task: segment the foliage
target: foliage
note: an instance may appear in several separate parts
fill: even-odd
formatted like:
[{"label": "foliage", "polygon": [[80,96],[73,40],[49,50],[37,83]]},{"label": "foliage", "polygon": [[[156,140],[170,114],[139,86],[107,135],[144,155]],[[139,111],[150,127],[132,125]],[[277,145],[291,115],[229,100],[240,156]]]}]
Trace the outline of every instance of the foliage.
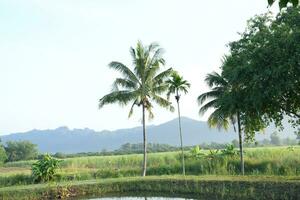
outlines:
[{"label": "foliage", "polygon": [[8,158],[5,150],[3,146],[1,144],[0,146],[0,165],[2,165],[6,160],[7,162],[7,158]]},{"label": "foliage", "polygon": [[175,71],[171,74],[171,78],[165,82],[169,85],[168,90],[167,94],[169,98],[171,94],[175,94],[175,98],[178,102],[179,101],[180,95],[179,93],[182,92],[185,94],[187,94],[188,90],[189,87],[190,89],[190,83],[186,80],[182,79],[184,78],[178,74],[179,73]]},{"label": "foliage", "polygon": [[299,127],[300,121],[300,81],[299,83],[300,71],[299,63],[300,55],[300,16],[299,8],[288,7],[285,11],[280,12],[275,19],[269,14],[255,17],[248,22],[248,26],[245,32],[241,34],[241,39],[229,44],[230,50],[230,54],[226,56],[226,61],[222,68],[222,74],[232,85],[239,85],[240,90],[236,91],[234,95],[230,96],[230,102],[235,102],[242,111],[242,124],[247,137],[251,139],[255,133],[273,122],[280,128],[283,128],[282,121],[285,116],[289,117],[289,122],[295,127]]},{"label": "foliage", "polygon": [[207,157],[209,159],[214,159],[218,156],[219,152],[218,148],[217,150],[210,149],[212,150],[209,150],[209,154],[208,152]]},{"label": "foliage", "polygon": [[198,145],[196,146],[190,150],[190,153],[191,157],[196,158],[200,158],[206,155],[202,150],[201,152],[201,149]]},{"label": "foliage", "polygon": [[180,102],[180,92],[184,92],[186,94],[188,91],[189,86],[190,88],[190,83],[188,83],[188,81],[183,79],[183,77],[178,74],[178,72],[173,71],[172,76],[171,74],[171,79],[170,79],[165,82],[168,84],[168,94],[167,92],[168,100],[171,94],[175,94],[175,98],[177,103],[177,109],[178,115],[179,129],[180,143],[181,149],[182,155],[181,153],[182,165],[183,175],[185,175],[185,163],[183,145],[183,140],[181,122],[181,118],[179,100]]},{"label": "foliage", "polygon": [[236,150],[233,144],[227,144],[225,149],[221,150],[222,154],[222,155],[229,156],[233,157],[234,156],[238,155],[239,152]]},{"label": "foliage", "polygon": [[113,84],[113,88],[112,92],[102,97],[99,101],[99,108],[100,108],[107,104],[118,103],[123,106],[132,103],[129,114],[129,118],[133,113],[134,106],[144,106],[149,114],[149,118],[153,118],[152,110],[153,106],[152,101],[163,107],[171,109],[173,108],[170,102],[162,97],[160,95],[167,91],[168,87],[166,81],[173,71],[171,67],[165,71],[161,71],[161,66],[165,64],[165,61],[162,56],[164,50],[157,45],[159,44],[153,43],[148,46],[143,46],[142,42],[138,42],[135,49],[131,47],[130,51],[133,61],[134,70],[132,70],[125,65],[119,62],[110,62],[109,67],[121,73],[123,77],[115,80]]},{"label": "foliage", "polygon": [[[60,169],[56,174],[53,180],[58,182],[95,179],[140,176],[140,166],[143,158],[142,155],[123,155],[121,156],[106,156],[84,157],[65,159],[60,164]],[[286,147],[250,148],[244,150],[247,155],[245,162],[245,174],[250,175],[261,175],[268,176],[272,175],[281,176],[300,176],[300,147],[295,146],[292,151]],[[239,159],[235,156],[224,156],[221,151],[216,152],[215,150],[210,151],[201,149],[200,152],[204,155],[196,157],[186,156],[186,175],[236,175],[240,173],[239,166]],[[147,175],[173,175],[181,173],[181,161],[179,152],[169,152],[167,153],[157,153],[149,154]],[[5,171],[1,167],[0,180],[0,187],[15,185],[19,185],[32,184],[34,180],[32,174],[23,170],[28,170],[28,166],[33,163],[30,161],[24,161],[21,166],[19,162],[11,163],[8,167],[5,163]],[[192,155],[190,153],[186,155]]]},{"label": "foliage", "polygon": [[134,106],[142,107],[143,142],[144,144],[144,155],[142,176],[146,176],[147,158],[147,142],[146,131],[145,112],[147,111],[150,119],[154,117],[152,110],[153,108],[153,103],[173,111],[174,109],[170,102],[160,95],[162,95],[167,92],[168,88],[167,80],[173,71],[171,67],[165,71],[161,71],[162,66],[166,63],[162,56],[164,50],[157,45],[159,44],[153,43],[148,46],[144,46],[141,42],[138,42],[136,48],[130,48],[130,53],[132,57],[134,69],[132,70],[125,65],[119,62],[110,62],[109,67],[118,71],[122,74],[122,78],[118,78],[114,81],[112,92],[102,97],[99,101],[99,108],[101,108],[107,104],[118,103],[123,106],[131,104],[131,107],[129,113],[129,118],[133,113]]},{"label": "foliage", "polygon": [[5,146],[5,149],[8,159],[9,162],[23,160],[28,160],[35,159],[38,155],[37,145],[30,143],[32,142],[26,141],[8,141]]},{"label": "foliage", "polygon": [[[281,9],[288,6],[288,3],[290,3],[295,7],[297,7],[299,4],[299,0],[278,0],[278,2],[280,9]],[[271,6],[273,5],[276,0],[268,0],[268,4]]]},{"label": "foliage", "polygon": [[47,182],[53,180],[57,170],[61,161],[56,159],[52,157],[48,154],[45,154],[42,159],[38,160],[37,162],[32,165],[32,173],[34,177],[34,179],[38,182]]},{"label": "foliage", "polygon": [[207,84],[211,89],[212,90],[201,94],[198,98],[198,104],[202,106],[201,107],[198,114],[202,115],[208,111],[210,109],[214,109],[212,113],[210,115],[207,121],[209,126],[212,127],[216,127],[220,129],[224,128],[226,131],[229,127],[230,123],[234,124],[235,122],[235,114],[237,113],[229,113],[229,110],[225,107],[220,104],[225,93],[230,92],[232,87],[225,78],[221,75],[215,72],[208,74],[205,79],[205,81]]}]

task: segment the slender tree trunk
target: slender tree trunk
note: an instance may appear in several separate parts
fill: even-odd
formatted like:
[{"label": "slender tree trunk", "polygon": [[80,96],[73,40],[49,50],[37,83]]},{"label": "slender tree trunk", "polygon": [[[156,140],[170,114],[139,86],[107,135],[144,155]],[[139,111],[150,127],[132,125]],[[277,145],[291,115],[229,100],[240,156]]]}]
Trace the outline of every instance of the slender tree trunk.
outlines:
[{"label": "slender tree trunk", "polygon": [[182,131],[181,124],[181,117],[180,113],[179,98],[180,98],[178,94],[178,93],[177,91],[177,95],[176,98],[177,102],[178,118],[179,127],[180,139],[181,148],[182,160],[182,172],[185,177],[185,160],[184,158],[183,143]]},{"label": "slender tree trunk", "polygon": [[143,145],[144,149],[143,164],[143,169],[142,176],[146,176],[147,160],[147,141],[146,134],[145,119],[145,107],[146,106],[142,105],[142,113],[143,117],[142,115],[143,132]]},{"label": "slender tree trunk", "polygon": [[243,176],[244,174],[244,164],[243,149],[243,144],[242,131],[240,119],[240,114],[238,111],[237,116],[238,129],[239,141],[240,157],[240,162],[241,172]]}]

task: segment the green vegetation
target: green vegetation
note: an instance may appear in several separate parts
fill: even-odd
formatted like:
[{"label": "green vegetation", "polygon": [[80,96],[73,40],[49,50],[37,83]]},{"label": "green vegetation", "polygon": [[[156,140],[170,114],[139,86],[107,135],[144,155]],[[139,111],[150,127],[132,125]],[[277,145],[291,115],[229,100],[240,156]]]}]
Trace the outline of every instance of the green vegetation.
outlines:
[{"label": "green vegetation", "polygon": [[172,110],[174,109],[169,101],[161,96],[163,94],[167,92],[168,88],[166,81],[173,71],[171,67],[165,71],[161,71],[162,65],[164,65],[165,61],[162,56],[164,50],[157,45],[159,44],[153,43],[148,46],[143,46],[142,42],[138,42],[136,48],[137,49],[131,48],[130,51],[133,61],[134,70],[130,70],[127,66],[119,62],[110,62],[109,67],[122,73],[123,78],[117,78],[113,84],[113,91],[109,94],[106,95],[99,100],[99,108],[100,108],[107,104],[118,103],[121,105],[126,105],[132,102],[132,105],[129,114],[129,118],[133,113],[134,106],[142,107],[142,118],[143,134],[144,154],[142,176],[146,176],[147,160],[147,145],[145,112],[149,112],[149,119],[154,117],[152,110],[154,102],[155,103],[162,107]]},{"label": "green vegetation", "polygon": [[[295,7],[297,7],[299,4],[299,0],[278,0],[278,4],[281,9],[288,6],[288,3],[290,3]],[[271,6],[273,5],[276,0],[268,0],[268,4]]]},{"label": "green vegetation", "polygon": [[[123,177],[136,176],[140,176],[140,169],[143,159],[143,154],[134,154],[130,155],[108,156],[94,156],[64,159],[60,164],[60,169],[58,170],[54,180],[59,181],[69,181]],[[250,148],[245,150],[245,175],[278,176],[300,176],[300,147],[294,147],[293,149],[286,147],[272,147],[268,148]],[[197,157],[193,151],[189,152],[185,152],[186,162],[186,175],[238,175],[240,172],[239,157],[228,152],[232,150],[219,151],[199,149]],[[180,152],[171,152],[167,153],[149,153],[148,162],[147,175],[174,175],[182,173]],[[20,161],[18,162],[6,163],[0,170],[2,172],[0,176],[0,186],[6,186],[30,184],[34,182],[34,178],[31,174],[30,168],[35,161]]]},{"label": "green vegetation", "polygon": [[248,26],[240,39],[229,44],[230,50],[222,67],[222,76],[232,85],[236,85],[239,89],[223,96],[223,100],[219,104],[230,109],[233,105],[241,110],[241,121],[244,133],[248,139],[253,139],[256,132],[267,127],[270,123],[274,123],[278,128],[283,128],[282,123],[283,119],[288,117],[290,124],[296,128],[300,126],[300,83],[299,85],[300,70],[298,62],[300,58],[299,53],[300,46],[299,39],[300,26],[299,22],[300,16],[300,8],[290,7],[279,13],[275,18],[269,14],[254,17],[248,22]]},{"label": "green vegetation", "polygon": [[7,161],[11,162],[14,161],[25,160],[29,160],[37,158],[38,154],[37,146],[28,141],[10,141],[6,143],[4,147],[7,155]]},{"label": "green vegetation", "polygon": [[171,76],[171,79],[167,80],[167,84],[169,85],[167,96],[168,94],[168,100],[171,94],[175,94],[175,97],[177,104],[178,120],[179,124],[180,142],[181,149],[182,155],[181,153],[182,159],[182,163],[183,175],[185,175],[185,161],[184,156],[182,131],[181,122],[180,106],[179,104],[180,96],[180,92],[184,92],[186,94],[188,91],[189,86],[190,88],[190,83],[187,82],[189,81],[184,80],[182,76],[181,76],[176,72],[174,71]]},{"label": "green vegetation", "polygon": [[7,155],[5,150],[3,146],[1,144],[0,146],[0,165],[2,165],[7,159]]},{"label": "green vegetation", "polygon": [[296,199],[300,196],[299,189],[300,183],[298,179],[282,178],[260,177],[243,177],[221,176],[202,176],[198,177],[188,176],[184,178],[179,176],[150,177],[140,178],[123,178],[73,182],[68,182],[50,185],[44,184],[9,187],[0,189],[0,197],[4,199],[59,199],[69,197],[75,197],[86,196],[96,197],[115,194],[149,196],[153,195],[168,196],[180,196],[201,199],[268,199],[273,200],[278,199],[283,200],[292,199]]},{"label": "green vegetation", "polygon": [[[0,162],[9,161],[1,166],[0,185],[0,194],[1,198],[36,199],[49,198],[53,199],[92,194],[103,195],[112,192],[124,193],[136,191],[189,194],[198,194],[200,198],[223,199],[299,199],[300,173],[300,147],[254,148],[244,149],[244,142],[253,141],[255,134],[273,123],[278,129],[283,129],[282,120],[287,117],[290,124],[300,132],[300,84],[299,80],[300,74],[299,62],[300,58],[300,15],[299,0],[279,0],[280,9],[292,3],[295,7],[287,7],[274,18],[269,14],[257,16],[250,20],[246,29],[239,40],[229,43],[229,53],[224,58],[220,73],[215,72],[208,74],[205,81],[211,90],[198,96],[198,102],[201,107],[199,113],[203,114],[212,109],[208,121],[209,126],[228,129],[231,125],[238,134],[238,139],[220,149],[203,150],[198,146],[184,152],[182,137],[180,109],[179,102],[181,92],[187,93],[190,84],[170,68],[162,72],[165,61],[162,56],[163,51],[158,44],[153,43],[145,47],[139,41],[135,49],[130,49],[134,67],[133,71],[120,62],[111,62],[108,66],[122,73],[122,77],[114,80],[112,92],[99,99],[99,109],[107,104],[118,103],[122,105],[131,104],[130,117],[135,106],[142,107],[143,143],[135,145],[126,144],[113,153],[128,152],[137,153],[142,151],[143,155],[138,154],[111,156],[96,156],[69,158],[58,160],[47,154],[37,161],[31,160],[37,157],[36,146],[28,142],[7,142],[5,147],[0,146]],[[181,152],[147,153],[146,112],[153,118],[153,103],[170,110],[174,110],[169,98],[174,93],[178,109]],[[281,146],[282,142],[275,131],[271,136],[270,143]],[[138,178],[141,164],[143,166],[142,175],[165,175],[160,177]],[[152,145],[154,151],[160,151],[161,146]],[[49,182],[49,184],[29,185],[36,182]],[[201,175],[200,177],[185,177],[185,175]],[[203,175],[217,175],[222,177],[211,176],[203,177]],[[117,179],[96,180],[94,179],[117,178]],[[178,150],[169,146],[163,147],[169,149]],[[269,0],[269,5],[273,4],[275,0]],[[166,175],[173,175],[173,177],[163,177]],[[246,176],[233,176],[241,174]],[[184,176],[178,176],[182,172]],[[168,98],[162,97],[166,94]]]},{"label": "green vegetation", "polygon": [[235,124],[237,123],[240,154],[240,167],[242,175],[244,175],[244,167],[243,144],[243,137],[242,135],[243,127],[241,127],[241,109],[233,102],[231,102],[231,106],[224,105],[223,101],[229,101],[228,96],[235,94],[238,89],[236,85],[232,84],[221,75],[215,72],[207,75],[205,81],[211,89],[211,91],[201,94],[198,98],[198,103],[201,107],[198,114],[202,115],[210,109],[215,109],[210,115],[207,122],[210,127],[216,127],[219,129],[224,128],[226,131],[231,123],[236,132]]},{"label": "green vegetation", "polygon": [[62,161],[56,159],[52,157],[48,154],[46,154],[42,156],[42,158],[32,165],[32,174],[36,182],[43,182],[52,181],[55,177],[56,172],[59,167],[59,163]]}]

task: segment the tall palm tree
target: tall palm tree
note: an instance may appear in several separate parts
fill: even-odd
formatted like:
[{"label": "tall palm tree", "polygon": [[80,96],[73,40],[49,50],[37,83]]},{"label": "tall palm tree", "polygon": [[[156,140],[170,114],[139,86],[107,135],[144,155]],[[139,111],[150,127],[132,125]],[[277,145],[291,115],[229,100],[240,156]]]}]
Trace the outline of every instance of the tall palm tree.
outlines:
[{"label": "tall palm tree", "polygon": [[208,119],[208,125],[211,127],[217,127],[218,129],[222,129],[228,130],[230,123],[232,124],[235,132],[236,132],[235,124],[237,123],[238,129],[239,144],[240,156],[240,162],[241,172],[244,176],[244,166],[243,147],[242,130],[240,117],[241,117],[240,111],[230,109],[221,102],[224,101],[224,96],[233,93],[233,88],[223,76],[215,72],[207,75],[205,81],[211,89],[211,91],[201,94],[198,98],[198,102],[201,107],[198,114],[202,115],[210,109],[214,110],[210,115]]},{"label": "tall palm tree", "polygon": [[161,67],[166,63],[162,56],[163,50],[158,44],[152,43],[148,46],[143,46],[142,42],[138,42],[136,48],[130,48],[130,52],[132,59],[133,71],[125,65],[119,62],[110,62],[109,67],[118,71],[122,74],[122,78],[117,78],[113,83],[113,87],[112,92],[102,97],[99,101],[99,108],[100,108],[107,104],[118,103],[121,105],[126,105],[131,103],[131,106],[128,117],[132,116],[134,107],[137,106],[142,108],[143,143],[144,152],[142,176],[146,176],[147,160],[147,148],[146,125],[145,113],[148,112],[150,118],[154,117],[152,110],[153,106],[153,102],[172,111],[174,109],[169,101],[160,95],[167,93],[168,85],[166,81],[172,72],[171,68],[161,72]]},{"label": "tall palm tree", "polygon": [[178,119],[179,127],[180,139],[182,158],[182,166],[183,174],[185,177],[185,163],[183,149],[183,141],[181,123],[181,119],[179,102],[180,98],[180,92],[184,92],[186,94],[188,91],[189,86],[190,88],[190,83],[187,82],[189,81],[184,80],[182,76],[181,76],[176,72],[174,71],[171,76],[171,80],[170,78],[167,82],[169,84],[168,95],[168,100],[171,94],[175,94],[175,98],[177,103]]}]

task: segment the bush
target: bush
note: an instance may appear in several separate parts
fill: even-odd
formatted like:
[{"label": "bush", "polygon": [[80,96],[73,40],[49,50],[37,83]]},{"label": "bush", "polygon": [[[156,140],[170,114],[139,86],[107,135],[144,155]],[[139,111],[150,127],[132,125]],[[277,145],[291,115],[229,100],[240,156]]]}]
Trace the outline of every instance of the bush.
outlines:
[{"label": "bush", "polygon": [[1,144],[0,146],[0,165],[2,165],[7,159],[7,155],[5,150],[3,146]]},{"label": "bush", "polygon": [[32,173],[34,177],[35,181],[40,182],[45,182],[53,180],[56,173],[56,171],[59,167],[59,163],[62,161],[56,159],[52,157],[48,154],[45,154],[42,159],[38,160],[37,162],[32,165]]}]

